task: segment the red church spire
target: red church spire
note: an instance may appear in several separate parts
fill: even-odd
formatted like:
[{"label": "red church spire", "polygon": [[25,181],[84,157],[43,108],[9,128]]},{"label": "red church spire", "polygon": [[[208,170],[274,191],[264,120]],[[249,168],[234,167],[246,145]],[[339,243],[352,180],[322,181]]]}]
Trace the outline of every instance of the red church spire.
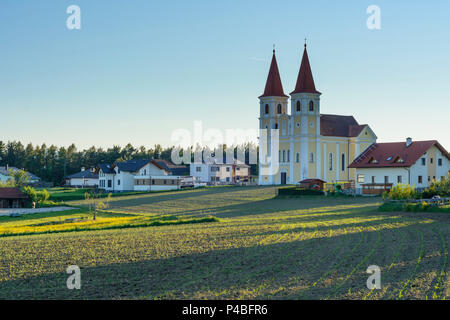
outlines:
[{"label": "red church spire", "polygon": [[284,93],[277,63],[275,53],[275,48],[273,51],[273,55],[271,64],[265,87],[264,93],[258,98],[272,96],[287,97]]},{"label": "red church spire", "polygon": [[316,90],[310,64],[306,47],[306,42],[305,45],[301,66],[299,72],[295,89],[291,94],[302,93],[314,93],[321,94]]}]

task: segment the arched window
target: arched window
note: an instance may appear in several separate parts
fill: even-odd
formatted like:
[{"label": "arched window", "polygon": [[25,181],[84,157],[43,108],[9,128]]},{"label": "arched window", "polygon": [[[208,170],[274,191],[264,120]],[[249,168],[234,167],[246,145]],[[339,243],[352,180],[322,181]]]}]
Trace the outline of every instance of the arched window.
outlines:
[{"label": "arched window", "polygon": [[299,112],[301,111],[301,102],[299,101],[297,101],[296,107],[296,111]]},{"label": "arched window", "polygon": [[267,103],[265,106],[265,114],[269,114],[269,106]]},{"label": "arched window", "polygon": [[329,155],[329,170],[332,171],[333,169],[333,155],[331,152]]},{"label": "arched window", "polygon": [[311,101],[309,103],[309,111],[314,111],[314,103],[315,102]]},{"label": "arched window", "polygon": [[280,114],[282,113],[282,108],[281,104],[278,104],[277,109],[277,113]]},{"label": "arched window", "polygon": [[345,171],[345,155],[346,154],[342,153],[341,164],[341,170],[344,171]]}]

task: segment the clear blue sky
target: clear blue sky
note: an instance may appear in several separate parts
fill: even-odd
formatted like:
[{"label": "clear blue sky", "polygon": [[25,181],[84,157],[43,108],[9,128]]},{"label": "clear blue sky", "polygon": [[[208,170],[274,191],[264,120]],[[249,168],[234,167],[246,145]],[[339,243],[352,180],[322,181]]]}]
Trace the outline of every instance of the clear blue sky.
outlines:
[{"label": "clear blue sky", "polygon": [[[382,141],[402,141],[408,136],[418,139],[437,139],[450,150],[450,1],[371,0],[321,1],[213,1],[161,1],[51,0],[45,1],[1,0],[0,8],[0,140],[19,140],[25,143],[67,145],[73,142],[81,147],[123,145],[129,142],[149,147],[157,143],[168,146],[172,130],[179,128],[192,128],[194,120],[202,120],[206,128],[258,128],[259,96],[263,92],[272,52],[272,44],[276,44],[278,62],[285,92],[293,91],[300,63],[304,39],[308,37],[308,50],[317,89],[322,92],[321,113],[352,115],[361,123],[368,123]],[[66,29],[66,7],[74,3],[81,7],[82,30]],[[382,30],[368,30],[366,9],[371,3],[381,7]]]}]

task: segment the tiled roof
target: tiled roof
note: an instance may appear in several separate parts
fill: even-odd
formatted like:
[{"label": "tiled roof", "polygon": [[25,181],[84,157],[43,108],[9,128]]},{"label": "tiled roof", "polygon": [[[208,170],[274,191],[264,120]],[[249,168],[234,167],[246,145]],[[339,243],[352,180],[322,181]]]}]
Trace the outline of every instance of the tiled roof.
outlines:
[{"label": "tiled roof", "polygon": [[161,167],[167,171],[172,175],[182,176],[183,175],[189,175],[189,170],[187,166],[181,165],[176,165],[169,161],[161,159],[154,159],[153,162],[158,164]]},{"label": "tiled roof", "polygon": [[18,188],[0,188],[0,199],[27,199],[28,197]]},{"label": "tiled roof", "polygon": [[123,162],[116,162],[114,165],[118,167],[121,171],[130,172],[135,172],[142,168],[143,167],[151,161],[150,159],[139,159],[137,160],[130,160]]},{"label": "tiled roof", "polygon": [[307,50],[305,45],[301,64],[296,84],[295,90],[290,94],[301,93],[315,93],[320,94],[320,92],[316,90],[312,73],[308,56]]},{"label": "tiled roof", "polygon": [[67,176],[67,179],[77,178],[88,179],[98,179],[98,174],[89,170],[84,170],[71,175]]},{"label": "tiled roof", "polygon": [[322,136],[328,136],[351,137],[357,137],[361,132],[367,125],[359,125],[353,116],[332,115],[326,114],[321,114],[320,119],[320,132]]},{"label": "tiled roof", "polygon": [[357,158],[354,161],[348,168],[367,168],[390,167],[409,167],[416,163],[418,159],[424,155],[432,146],[436,146],[446,157],[450,159],[447,151],[435,140],[428,141],[413,141],[409,147],[406,146],[406,142],[380,143],[375,143],[367,149]]},{"label": "tiled roof", "polygon": [[264,92],[259,98],[264,97],[272,96],[287,97],[284,93],[282,84],[278,68],[275,54],[275,50],[274,50],[271,64]]}]

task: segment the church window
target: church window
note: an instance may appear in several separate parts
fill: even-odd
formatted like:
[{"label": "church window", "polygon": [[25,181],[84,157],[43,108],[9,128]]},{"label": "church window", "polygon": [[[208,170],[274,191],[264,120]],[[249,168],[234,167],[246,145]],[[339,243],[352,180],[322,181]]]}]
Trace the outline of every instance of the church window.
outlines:
[{"label": "church window", "polygon": [[309,103],[309,111],[314,111],[314,103],[315,102],[311,101]]},{"label": "church window", "polygon": [[269,114],[269,106],[267,103],[265,106],[265,114]]},{"label": "church window", "polygon": [[342,153],[341,164],[341,170],[344,171],[345,171],[345,155],[346,154]]},{"label": "church window", "polygon": [[299,112],[301,111],[301,102],[299,101],[297,101],[296,107],[296,111]]},{"label": "church window", "polygon": [[277,113],[280,114],[282,113],[282,108],[281,104],[278,104],[277,109]]},{"label": "church window", "polygon": [[329,170],[332,171],[333,169],[333,155],[331,152],[329,155]]}]

